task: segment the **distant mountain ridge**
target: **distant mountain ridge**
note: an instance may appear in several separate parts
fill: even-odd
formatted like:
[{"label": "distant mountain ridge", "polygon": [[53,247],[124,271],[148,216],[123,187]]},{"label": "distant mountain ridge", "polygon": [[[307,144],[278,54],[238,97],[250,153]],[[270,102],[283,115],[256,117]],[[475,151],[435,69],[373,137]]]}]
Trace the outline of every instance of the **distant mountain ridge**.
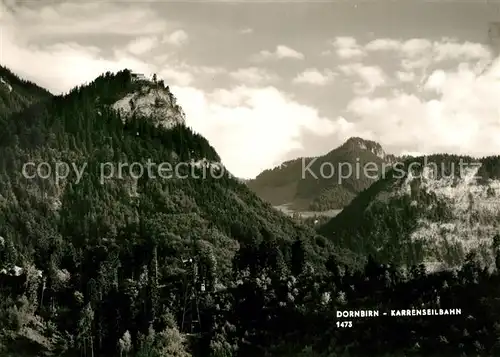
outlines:
[{"label": "distant mountain ridge", "polygon": [[[372,165],[372,171],[381,172],[385,168],[396,162],[396,157],[385,152],[379,143],[353,136],[337,148],[322,156],[302,158],[287,161],[276,168],[262,172],[254,179],[247,182],[248,186],[263,199],[276,206],[290,203],[291,208],[299,210],[324,211],[334,209],[341,209],[352,201],[357,194],[371,185],[376,179],[375,175],[371,173],[366,174],[363,168],[367,165]],[[357,166],[360,167],[359,174],[355,172]],[[347,177],[349,170],[351,166],[352,174]],[[330,171],[333,166],[334,172]]]}]

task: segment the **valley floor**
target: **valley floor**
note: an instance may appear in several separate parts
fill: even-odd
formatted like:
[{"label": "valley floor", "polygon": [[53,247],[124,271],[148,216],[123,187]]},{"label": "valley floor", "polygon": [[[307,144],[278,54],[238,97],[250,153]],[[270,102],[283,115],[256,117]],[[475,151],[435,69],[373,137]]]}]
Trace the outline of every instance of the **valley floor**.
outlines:
[{"label": "valley floor", "polygon": [[335,209],[324,211],[303,211],[295,210],[290,207],[290,204],[282,204],[284,205],[274,206],[274,208],[275,208],[286,214],[291,216],[297,213],[300,217],[304,218],[308,218],[316,216],[333,217],[334,217],[339,214],[342,210],[340,209]]}]

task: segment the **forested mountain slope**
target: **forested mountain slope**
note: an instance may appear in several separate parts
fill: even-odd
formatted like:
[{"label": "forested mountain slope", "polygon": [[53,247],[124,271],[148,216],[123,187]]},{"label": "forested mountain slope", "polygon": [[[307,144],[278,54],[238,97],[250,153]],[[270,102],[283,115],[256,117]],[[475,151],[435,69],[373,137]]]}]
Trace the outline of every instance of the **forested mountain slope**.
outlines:
[{"label": "forested mountain slope", "polygon": [[[242,182],[228,175],[214,175],[224,170],[217,154],[207,141],[185,126],[183,111],[162,81],[136,81],[127,69],[116,74],[107,73],[85,86],[0,119],[0,150],[0,355],[8,357],[75,356],[96,357],[235,357],[460,356],[499,356],[500,274],[480,268],[470,254],[460,270],[427,275],[423,266],[384,264],[340,247],[350,247],[358,253],[379,252],[368,239],[381,237],[385,228],[395,243],[399,231],[389,229],[394,221],[409,231],[417,220],[403,220],[415,205],[420,210],[425,202],[437,204],[430,212],[450,218],[449,202],[429,191],[463,192],[453,187],[472,187],[470,177],[450,185],[441,180],[412,184],[414,178],[380,180],[361,194],[342,214],[343,220],[333,222],[324,229],[339,246],[287,218],[262,201]],[[387,317],[351,320],[351,326],[337,317],[337,310],[377,310],[410,309],[462,309],[462,315],[438,316]],[[134,175],[126,165],[112,175],[110,164],[157,163],[182,164],[175,177],[161,179],[155,169],[152,175]],[[475,197],[483,197],[479,188],[487,187],[491,198],[499,172],[496,158],[483,159],[484,180],[477,180]],[[500,266],[500,235],[492,243],[496,267]],[[58,164],[70,169],[57,177],[46,174]],[[389,243],[382,252],[398,256]],[[362,269],[353,269],[354,263],[365,263]],[[22,172],[24,163],[34,163]],[[107,170],[101,175],[102,164]]]},{"label": "forested mountain slope", "polygon": [[[225,284],[232,276],[236,252],[242,257],[239,261],[245,266],[245,252],[259,252],[261,262],[275,267],[291,267],[294,246],[301,245],[301,255],[320,270],[332,250],[330,244],[307,227],[301,226],[262,201],[243,184],[229,174],[221,164],[218,155],[206,140],[184,125],[184,114],[169,89],[161,82],[134,80],[131,71],[125,70],[116,74],[106,73],[88,85],[74,89],[67,95],[57,97],[1,119],[0,146],[0,269],[7,273],[39,271],[28,277],[27,305],[39,314],[48,317],[58,332],[77,336],[79,315],[85,306],[93,311],[96,320],[105,331],[99,335],[100,348],[106,345],[116,349],[116,342],[127,330],[134,334],[147,331],[149,321],[155,321],[171,305],[171,311],[177,319],[182,295],[177,277],[185,270],[182,260],[195,255],[200,262],[209,289],[215,289],[215,281]],[[148,293],[141,314],[124,311],[116,299],[128,299],[126,289],[147,282],[148,292],[166,284],[172,289],[168,294],[158,293],[161,304]],[[125,166],[119,175],[118,164],[140,163],[146,167],[148,162],[159,164],[167,162],[179,171],[172,177],[162,179],[157,171],[139,176],[136,168],[131,171]],[[54,170],[66,163],[68,177],[56,178]],[[6,309],[15,302],[6,299]],[[117,304],[117,310],[109,308],[109,304]],[[110,175],[111,165],[116,172]]]},{"label": "forested mountain slope", "polygon": [[492,239],[499,229],[500,209],[498,198],[500,194],[500,156],[478,159],[449,155],[433,155],[433,156],[409,159],[394,168],[383,178],[364,191],[336,217],[320,228],[320,232],[334,241],[338,245],[365,255],[370,254],[382,261],[407,265],[417,264],[424,262],[430,268],[460,266],[470,250],[479,250],[479,260],[487,266],[492,266],[493,256],[491,250]]},{"label": "forested mountain slope", "polygon": [[0,65],[0,117],[7,115],[10,113],[23,110],[31,104],[41,100],[47,99],[52,96],[49,92],[33,83],[20,78],[5,67]]}]

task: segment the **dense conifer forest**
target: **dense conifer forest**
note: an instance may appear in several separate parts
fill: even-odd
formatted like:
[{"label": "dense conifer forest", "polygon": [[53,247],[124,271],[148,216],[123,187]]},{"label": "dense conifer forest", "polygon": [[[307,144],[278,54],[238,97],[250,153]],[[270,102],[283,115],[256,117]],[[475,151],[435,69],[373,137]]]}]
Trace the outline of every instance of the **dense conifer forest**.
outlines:
[{"label": "dense conifer forest", "polygon": [[[184,125],[164,130],[137,116],[124,123],[119,113],[108,107],[137,86],[127,69],[116,74],[106,73],[88,85],[73,89],[67,96],[37,98],[29,108],[0,115],[0,356],[27,356],[214,357],[305,356],[494,356],[500,354],[500,274],[479,266],[471,253],[459,270],[429,274],[416,258],[413,263],[381,261],[366,243],[379,238],[379,232],[366,228],[349,236],[349,225],[345,223],[341,240],[326,234],[333,222],[316,232],[313,224],[289,218],[258,198],[245,184],[225,173],[222,178],[154,179],[130,175],[101,182],[98,172],[101,162],[186,162],[203,158],[218,162],[218,155],[205,139]],[[88,166],[78,184],[74,172],[63,181],[25,178],[21,172],[25,162],[68,162]],[[339,319],[336,311],[410,309],[462,309],[459,316],[391,317]],[[381,228],[396,238],[405,234],[399,223],[413,212],[405,212],[393,219],[392,211],[380,211],[370,222],[383,220]],[[493,265],[500,266],[500,236],[496,237],[492,248],[497,256]],[[498,164],[488,161],[488,172],[496,172]],[[341,217],[354,221],[347,209]],[[350,328],[336,323],[351,321]],[[370,189],[357,198],[367,197]]]}]

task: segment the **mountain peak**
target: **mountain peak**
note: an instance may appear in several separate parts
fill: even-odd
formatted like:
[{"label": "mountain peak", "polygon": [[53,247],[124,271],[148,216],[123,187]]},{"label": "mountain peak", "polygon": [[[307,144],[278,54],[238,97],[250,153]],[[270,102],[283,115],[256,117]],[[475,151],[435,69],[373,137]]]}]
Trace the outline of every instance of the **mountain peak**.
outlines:
[{"label": "mountain peak", "polygon": [[131,90],[124,96],[112,104],[112,108],[121,113],[125,120],[133,116],[144,117],[153,120],[156,126],[161,126],[168,128],[181,124],[185,124],[185,115],[181,107],[176,103],[176,99],[162,80],[157,81],[154,75],[152,80],[147,79],[145,75],[140,73],[136,73],[126,70],[130,75],[130,79],[134,84]]},{"label": "mountain peak", "polygon": [[387,155],[380,144],[376,142],[371,140],[367,140],[360,137],[351,137],[340,147],[348,147],[354,149],[368,150],[382,159],[385,159]]},{"label": "mountain peak", "polygon": [[362,145],[360,144],[370,145],[374,145],[380,147],[382,146],[378,143],[374,141],[361,138],[362,137],[351,137],[345,141],[344,145],[349,144],[355,144]]}]

